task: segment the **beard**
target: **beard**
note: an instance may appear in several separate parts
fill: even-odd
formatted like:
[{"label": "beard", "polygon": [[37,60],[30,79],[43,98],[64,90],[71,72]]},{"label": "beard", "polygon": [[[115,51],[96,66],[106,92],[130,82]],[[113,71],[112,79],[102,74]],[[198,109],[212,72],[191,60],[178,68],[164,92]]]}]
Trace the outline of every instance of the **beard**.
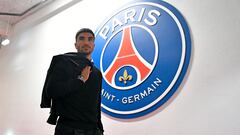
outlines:
[{"label": "beard", "polygon": [[82,53],[81,54],[86,56],[91,54],[93,50],[91,48],[87,47],[82,47],[78,49],[78,53]]}]

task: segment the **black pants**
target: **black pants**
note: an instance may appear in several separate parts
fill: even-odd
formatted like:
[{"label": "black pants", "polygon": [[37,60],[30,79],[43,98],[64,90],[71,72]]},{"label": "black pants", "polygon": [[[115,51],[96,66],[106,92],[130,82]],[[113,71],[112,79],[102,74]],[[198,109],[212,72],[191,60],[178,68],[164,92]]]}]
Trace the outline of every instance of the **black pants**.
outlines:
[{"label": "black pants", "polygon": [[56,128],[55,129],[55,134],[53,135],[103,135],[102,131],[100,129],[86,130],[76,129],[66,126],[62,124],[57,124]]}]

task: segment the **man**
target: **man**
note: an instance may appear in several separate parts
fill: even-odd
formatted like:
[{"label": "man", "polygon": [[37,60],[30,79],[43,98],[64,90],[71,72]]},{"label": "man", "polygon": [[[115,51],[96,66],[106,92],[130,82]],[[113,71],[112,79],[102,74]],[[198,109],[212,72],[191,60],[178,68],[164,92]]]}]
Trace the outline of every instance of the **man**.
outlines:
[{"label": "man", "polygon": [[76,34],[75,39],[76,39],[75,48],[77,49],[77,53],[68,53],[61,55],[54,56],[49,69],[43,89],[41,106],[42,108],[51,107],[51,114],[47,122],[51,124],[56,124],[57,119],[57,125],[55,129],[55,135],[103,135],[103,128],[101,120],[101,113],[100,109],[101,99],[102,79],[102,75],[100,71],[95,67],[91,61],[91,55],[94,49],[95,43],[94,45],[95,36],[91,29],[84,28],[79,30]]}]

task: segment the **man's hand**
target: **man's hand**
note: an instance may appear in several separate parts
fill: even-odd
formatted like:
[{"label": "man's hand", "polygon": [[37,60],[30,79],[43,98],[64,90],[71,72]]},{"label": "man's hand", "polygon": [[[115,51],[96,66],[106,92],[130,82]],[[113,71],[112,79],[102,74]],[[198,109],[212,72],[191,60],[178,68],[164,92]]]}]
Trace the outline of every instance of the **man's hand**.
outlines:
[{"label": "man's hand", "polygon": [[83,77],[83,80],[85,83],[88,79],[91,72],[91,67],[90,66],[86,66],[81,72],[81,76]]}]

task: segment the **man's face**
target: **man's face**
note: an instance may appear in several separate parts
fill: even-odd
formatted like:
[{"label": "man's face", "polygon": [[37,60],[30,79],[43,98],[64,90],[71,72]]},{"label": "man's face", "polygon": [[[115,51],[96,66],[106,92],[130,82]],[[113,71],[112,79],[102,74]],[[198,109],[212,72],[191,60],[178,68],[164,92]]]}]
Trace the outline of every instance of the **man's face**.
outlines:
[{"label": "man's face", "polygon": [[90,55],[93,51],[95,45],[94,44],[94,36],[90,33],[86,32],[82,32],[84,33],[81,33],[78,35],[76,43],[75,42],[75,47],[79,53],[82,53],[86,55]]}]

